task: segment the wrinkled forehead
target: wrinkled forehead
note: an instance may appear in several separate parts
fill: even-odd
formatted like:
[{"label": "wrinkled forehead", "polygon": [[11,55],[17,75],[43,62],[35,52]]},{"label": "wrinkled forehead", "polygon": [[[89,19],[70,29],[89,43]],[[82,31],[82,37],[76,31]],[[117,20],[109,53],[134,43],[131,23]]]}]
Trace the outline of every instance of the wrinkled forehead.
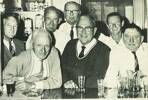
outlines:
[{"label": "wrinkled forehead", "polygon": [[141,35],[139,31],[138,31],[134,28],[128,28],[126,29],[125,30],[124,35],[133,36],[140,36]]},{"label": "wrinkled forehead", "polygon": [[120,24],[121,21],[119,16],[110,16],[108,19],[108,23],[117,22],[119,22]]},{"label": "wrinkled forehead", "polygon": [[50,10],[46,13],[45,18],[45,19],[48,18],[58,18],[59,17],[57,12],[53,10]]},{"label": "wrinkled forehead", "polygon": [[78,26],[93,26],[92,21],[90,20],[91,19],[86,16],[81,16],[78,23]]},{"label": "wrinkled forehead", "polygon": [[17,20],[13,17],[11,16],[9,17],[4,19],[5,23],[17,24]]},{"label": "wrinkled forehead", "polygon": [[79,10],[79,8],[77,4],[73,3],[69,3],[65,6],[65,10]]}]

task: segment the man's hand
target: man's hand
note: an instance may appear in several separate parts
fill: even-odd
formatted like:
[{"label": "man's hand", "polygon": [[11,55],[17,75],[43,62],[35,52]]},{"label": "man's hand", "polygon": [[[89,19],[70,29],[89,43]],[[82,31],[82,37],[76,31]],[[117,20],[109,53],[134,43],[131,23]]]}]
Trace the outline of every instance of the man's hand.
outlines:
[{"label": "man's hand", "polygon": [[74,83],[73,80],[71,80],[64,83],[64,88],[78,88],[77,84]]},{"label": "man's hand", "polygon": [[27,82],[35,82],[40,81],[44,79],[42,76],[43,75],[37,74],[35,75],[30,76],[24,80]]},{"label": "man's hand", "polygon": [[28,89],[32,89],[32,85],[33,87],[34,83],[30,82],[18,81],[16,83],[15,89],[16,87],[16,90],[23,90]]}]

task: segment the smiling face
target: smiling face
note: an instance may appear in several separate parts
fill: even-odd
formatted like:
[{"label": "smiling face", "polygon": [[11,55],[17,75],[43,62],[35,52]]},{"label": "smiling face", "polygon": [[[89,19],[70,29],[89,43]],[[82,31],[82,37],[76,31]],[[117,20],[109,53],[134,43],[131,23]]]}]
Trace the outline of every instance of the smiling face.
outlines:
[{"label": "smiling face", "polygon": [[68,24],[69,22],[70,25],[74,25],[77,21],[79,17],[80,13],[80,9],[79,9],[78,5],[77,5],[74,3],[70,3],[66,5],[65,8],[65,18]]},{"label": "smiling face", "polygon": [[131,51],[136,51],[140,46],[143,41],[144,37],[140,35],[140,33],[134,28],[127,28],[124,33],[123,37],[123,41],[126,47]]},{"label": "smiling face", "polygon": [[35,54],[38,58],[42,60],[46,58],[48,55],[50,51],[51,46],[51,42],[49,38],[48,33],[44,34],[45,33],[39,33],[39,35],[36,35],[36,36],[33,42],[33,49]]},{"label": "smiling face", "polygon": [[59,23],[59,17],[57,13],[55,12],[57,11],[49,10],[45,16],[45,27],[48,32],[54,32],[56,30]]},{"label": "smiling face", "polygon": [[9,39],[13,38],[16,34],[17,30],[17,22],[15,18],[11,16],[12,17],[9,17],[5,19],[4,20],[4,33],[5,37],[9,38]]},{"label": "smiling face", "polygon": [[81,42],[84,46],[85,45],[89,43],[89,41],[90,43],[93,38],[96,28],[94,28],[94,25],[93,25],[91,20],[89,20],[91,19],[86,16],[81,16],[79,22],[78,22],[76,30],[77,30],[77,34],[78,38]]}]

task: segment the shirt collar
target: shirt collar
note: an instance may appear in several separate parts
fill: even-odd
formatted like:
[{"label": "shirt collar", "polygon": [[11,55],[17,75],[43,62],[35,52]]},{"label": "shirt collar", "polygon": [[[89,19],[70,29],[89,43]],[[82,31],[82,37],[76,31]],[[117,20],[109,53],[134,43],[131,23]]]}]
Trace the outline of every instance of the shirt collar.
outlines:
[{"label": "shirt collar", "polygon": [[34,60],[37,61],[41,61],[36,55],[34,51],[33,52],[33,48],[31,52],[33,53],[31,53],[33,57]]},{"label": "shirt collar", "polygon": [[[94,37],[91,42],[84,46],[86,47],[84,53],[85,54],[89,52],[97,42],[97,41]],[[78,54],[79,54],[81,50],[83,45],[82,44],[80,41],[81,40],[78,40],[77,47]]]},{"label": "shirt collar", "polygon": [[[5,39],[3,39],[3,41],[4,45],[8,48],[9,51],[9,41],[8,41]],[[11,43],[15,50],[15,45],[13,39],[12,39]]]}]

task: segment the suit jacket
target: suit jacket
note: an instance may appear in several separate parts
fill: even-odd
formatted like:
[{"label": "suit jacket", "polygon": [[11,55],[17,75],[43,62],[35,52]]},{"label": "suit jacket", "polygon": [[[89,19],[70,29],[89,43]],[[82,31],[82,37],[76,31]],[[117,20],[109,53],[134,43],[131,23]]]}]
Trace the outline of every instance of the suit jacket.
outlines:
[{"label": "suit jacket", "polygon": [[[3,52],[2,50],[3,54],[3,64],[2,69],[3,71],[8,62],[12,57],[12,56],[10,52],[6,46],[5,45],[4,43],[3,46]],[[20,54],[24,49],[25,51],[25,46],[23,42],[24,41],[21,41],[17,39],[13,39],[13,40],[15,47],[16,51],[15,54],[16,56]]]},{"label": "suit jacket", "polygon": [[[32,66],[30,65],[34,65],[35,61],[34,63],[34,58],[32,58],[33,51],[34,50],[31,49],[27,50],[23,52],[18,56],[13,57],[8,63],[6,67],[3,72],[3,79],[7,79],[10,75],[16,77],[22,77],[27,78],[31,70],[34,70],[32,69],[37,67],[36,66]],[[37,88],[46,89],[60,88],[62,84],[62,78],[61,73],[60,60],[58,52],[53,46],[48,56],[45,60],[47,61],[48,67],[46,71],[50,74],[46,77],[48,78],[40,81],[37,81],[38,84],[43,84],[39,86],[43,86],[41,87],[37,86]],[[36,82],[35,80],[34,82]]]}]

